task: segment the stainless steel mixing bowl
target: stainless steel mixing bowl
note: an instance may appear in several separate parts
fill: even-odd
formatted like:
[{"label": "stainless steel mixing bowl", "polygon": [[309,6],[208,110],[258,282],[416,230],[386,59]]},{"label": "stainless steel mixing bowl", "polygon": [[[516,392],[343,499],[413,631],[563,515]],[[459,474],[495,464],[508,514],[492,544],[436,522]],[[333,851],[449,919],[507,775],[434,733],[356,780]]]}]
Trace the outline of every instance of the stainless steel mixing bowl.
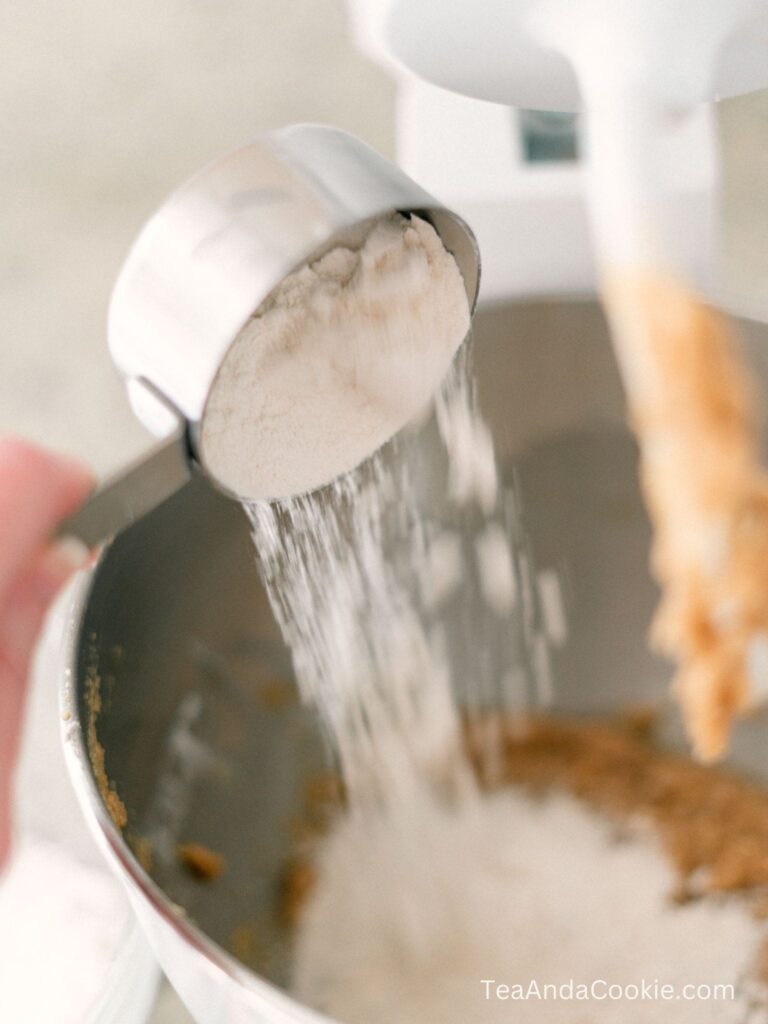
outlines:
[{"label": "stainless steel mixing bowl", "polygon": [[[291,678],[290,663],[259,581],[245,515],[200,477],[114,540],[81,583],[72,611],[65,655],[63,692],[67,754],[82,805],[116,871],[126,882],[137,913],[168,976],[199,1023],[313,1022],[324,1019],[286,995],[286,939],[275,919],[276,890],[292,846],[291,822],[303,810],[306,782],[326,765],[313,714],[282,698]],[[649,654],[644,638],[657,595],[647,570],[649,530],[637,487],[634,445],[626,430],[619,382],[602,316],[590,300],[509,305],[477,313],[473,343],[482,404],[493,426],[508,481],[514,472],[538,570],[555,569],[563,582],[569,634],[553,651],[556,709],[603,712],[630,701],[646,701],[664,694],[670,668]],[[88,680],[99,673],[104,703],[96,724],[109,776],[129,812],[125,836],[115,827],[101,798],[85,738],[89,719]],[[226,855],[228,869],[213,884],[200,884],[181,869],[174,854],[176,842],[198,841]],[[738,728],[732,759],[758,773],[767,726],[760,716]],[[768,381],[768,327],[744,324],[748,351],[761,380]],[[148,874],[130,847],[137,837],[150,837],[155,849]]]}]

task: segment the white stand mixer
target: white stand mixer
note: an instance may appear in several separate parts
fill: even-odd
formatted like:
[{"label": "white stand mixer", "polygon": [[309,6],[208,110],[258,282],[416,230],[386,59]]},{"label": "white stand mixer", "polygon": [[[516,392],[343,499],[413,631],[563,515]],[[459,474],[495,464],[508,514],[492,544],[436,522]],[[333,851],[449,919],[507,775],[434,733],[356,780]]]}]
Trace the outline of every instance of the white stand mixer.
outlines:
[{"label": "white stand mixer", "polygon": [[[754,90],[768,84],[768,5],[758,0],[734,3],[622,2],[539,3],[534,0],[506,0],[475,5],[453,0],[436,5],[424,0],[354,0],[348,7],[359,46],[394,73],[398,81],[398,157],[405,168],[449,201],[474,225],[484,260],[483,300],[492,301],[511,296],[592,291],[595,284],[583,203],[585,181],[578,161],[525,162],[521,151],[519,114],[508,106],[572,112],[587,107],[586,134],[596,133],[608,118],[626,127],[623,164],[637,157],[653,162],[659,189],[649,201],[661,209],[664,226],[661,243],[672,261],[701,283],[711,275],[714,187],[718,178],[711,104],[704,102]],[[636,105],[642,97],[654,123],[655,150],[648,150],[649,133],[627,110],[630,93]],[[619,183],[608,167],[587,173],[606,206],[606,176],[609,190]],[[625,198],[616,191],[614,207],[621,209]],[[608,235],[596,226],[604,252]]]}]

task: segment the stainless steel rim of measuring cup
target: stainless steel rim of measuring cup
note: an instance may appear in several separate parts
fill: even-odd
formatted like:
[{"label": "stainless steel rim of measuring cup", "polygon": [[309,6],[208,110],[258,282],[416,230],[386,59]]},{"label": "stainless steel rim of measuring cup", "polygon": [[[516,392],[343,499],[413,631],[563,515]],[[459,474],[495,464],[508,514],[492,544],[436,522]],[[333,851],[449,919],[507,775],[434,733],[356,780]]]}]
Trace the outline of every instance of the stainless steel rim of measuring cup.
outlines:
[{"label": "stainless steel rim of measuring cup", "polygon": [[475,238],[468,226],[388,160],[351,134],[323,125],[296,125],[271,132],[213,162],[176,190],[140,231],[114,286],[108,320],[109,347],[136,414],[152,432],[167,438],[155,454],[170,470],[148,471],[144,462],[110,484],[110,508],[99,515],[91,507],[67,524],[67,531],[81,536],[78,524],[88,522],[86,542],[93,543],[139,517],[178,487],[199,458],[199,429],[216,373],[242,327],[268,295],[289,274],[347,230],[390,212],[417,213],[431,222],[462,272],[471,308],[475,304],[479,282],[479,256]]}]

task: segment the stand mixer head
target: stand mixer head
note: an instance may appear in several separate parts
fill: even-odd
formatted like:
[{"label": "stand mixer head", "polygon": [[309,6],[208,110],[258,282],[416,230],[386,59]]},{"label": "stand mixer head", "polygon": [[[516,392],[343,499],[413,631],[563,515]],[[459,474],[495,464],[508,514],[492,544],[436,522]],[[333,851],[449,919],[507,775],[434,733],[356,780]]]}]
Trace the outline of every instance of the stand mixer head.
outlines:
[{"label": "stand mixer head", "polygon": [[688,272],[668,209],[674,201],[669,172],[678,159],[675,144],[687,119],[701,103],[752,91],[768,84],[765,41],[768,34],[768,4],[763,0],[706,0],[701,4],[682,0],[650,0],[640,4],[627,0],[549,0],[503,0],[472,7],[461,0],[448,0],[438,8],[426,1],[369,4],[387,53],[412,72],[434,84],[471,97],[517,107],[561,111],[585,110],[581,131],[586,143],[585,182],[597,259],[604,265],[648,263]]},{"label": "stand mixer head", "polygon": [[595,96],[583,96],[581,53],[593,64],[596,74],[622,75],[671,105],[683,105],[728,97],[756,90],[768,84],[765,41],[768,30],[768,5],[762,0],[644,0],[643,4],[627,0],[494,0],[474,6],[462,0],[446,0],[438,6],[426,0],[374,0],[386,45],[395,60],[420,77],[449,90],[496,103],[542,110],[573,111],[592,106]]}]

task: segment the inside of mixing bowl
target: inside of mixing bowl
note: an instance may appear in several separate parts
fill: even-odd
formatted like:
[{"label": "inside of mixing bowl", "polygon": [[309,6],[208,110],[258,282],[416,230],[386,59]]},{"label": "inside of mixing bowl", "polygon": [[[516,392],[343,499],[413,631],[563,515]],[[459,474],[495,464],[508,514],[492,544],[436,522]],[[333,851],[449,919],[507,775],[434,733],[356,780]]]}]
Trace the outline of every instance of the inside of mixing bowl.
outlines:
[{"label": "inside of mixing bowl", "polygon": [[[97,725],[109,777],[127,810],[126,840],[159,886],[213,940],[267,977],[284,984],[288,975],[288,935],[281,910],[286,869],[315,807],[317,779],[327,776],[329,764],[313,713],[298,702],[289,659],[260,583],[246,519],[239,507],[198,479],[112,543],[96,572],[81,632],[78,679],[95,670],[101,680],[102,706]],[[558,581],[565,624],[550,641],[554,712],[604,715],[629,707],[660,701],[667,742],[683,743],[676,712],[665,697],[671,668],[648,651],[646,635],[658,594],[647,570],[650,532],[637,481],[635,445],[626,427],[620,385],[605,325],[595,302],[573,301],[519,303],[482,310],[474,321],[474,362],[483,410],[491,422],[506,483],[515,486],[536,571]],[[764,715],[758,714],[738,728],[730,760],[753,776],[763,775]],[[214,880],[200,881],[183,867],[176,850],[184,843],[197,843],[224,856],[226,868]],[[760,380],[768,381],[768,329],[744,323],[747,352]],[[87,720],[85,687],[80,687],[80,714]]]}]

